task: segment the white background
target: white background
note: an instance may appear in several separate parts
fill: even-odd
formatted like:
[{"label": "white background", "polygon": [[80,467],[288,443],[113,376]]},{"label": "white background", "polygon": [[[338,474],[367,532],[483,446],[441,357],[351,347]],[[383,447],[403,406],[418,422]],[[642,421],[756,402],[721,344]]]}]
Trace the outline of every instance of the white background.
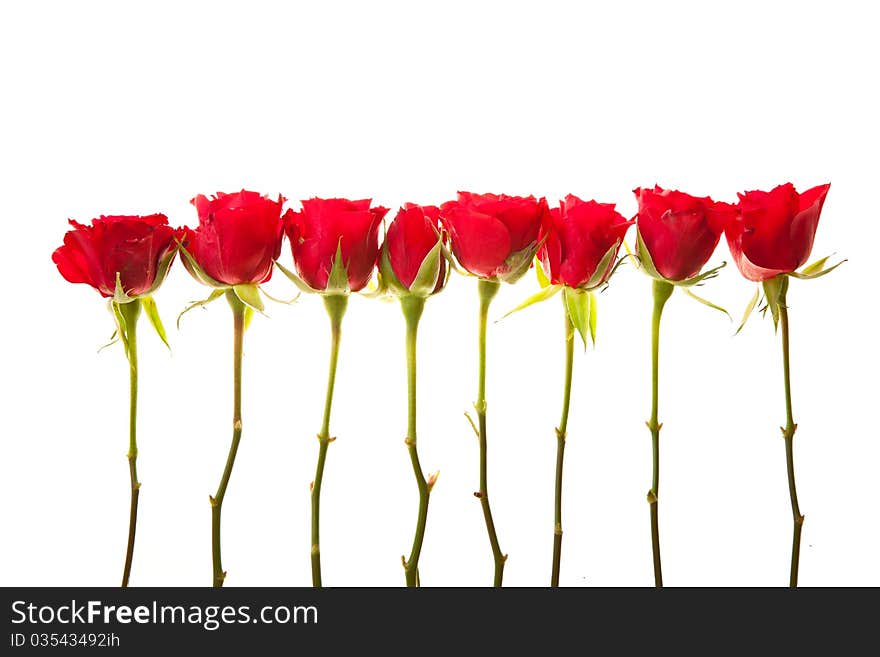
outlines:
[{"label": "white background", "polygon": [[[0,172],[3,188],[2,452],[0,456],[0,585],[116,585],[121,574],[128,517],[127,366],[119,346],[96,353],[112,332],[111,318],[93,289],[66,284],[49,258],[72,217],[84,222],[99,214],[167,212],[173,224],[196,223],[192,195],[246,188],[297,199],[313,196],[373,197],[384,205],[443,202],[459,189],[599,199],[634,214],[633,187],[657,184],[730,201],[743,189],[766,189],[790,179],[800,189],[832,181],[813,253],[850,259],[831,276],[790,288],[796,465],[805,523],[801,565],[802,585],[878,585],[877,467],[875,275],[878,115],[874,64],[880,56],[868,3],[750,2],[583,3],[434,3],[19,2],[0,9]],[[677,293],[664,315],[661,360],[661,536],[667,585],[787,585],[792,520],[785,476],[780,350],[769,319],[756,318],[734,339],[735,323]],[[171,355],[141,322],[140,476],[143,483],[132,585],[209,585],[211,580],[209,493],[215,491],[231,437],[231,317],[223,300],[173,323],[185,303],[208,294],[177,264],[156,298],[173,342]],[[650,281],[624,266],[600,300],[598,347],[577,358],[565,465],[563,585],[651,585],[648,490],[650,484],[649,395]],[[319,297],[257,317],[245,338],[243,439],[223,511],[223,556],[229,585],[309,585],[309,483],[313,476],[326,373],[327,323]],[[324,584],[400,586],[414,528],[417,497],[406,449],[403,321],[396,304],[354,297],[346,315],[322,505]],[[490,327],[488,376],[490,492],[510,585],[547,585],[551,563],[553,471],[563,363],[562,309],[555,299]],[[419,342],[420,450],[426,472],[438,469],[421,566],[423,585],[488,585],[492,557],[476,498],[478,445],[463,417],[476,393],[476,281],[454,276],[447,290],[426,305]],[[701,291],[739,316],[753,289],[732,265]],[[538,288],[531,273],[516,287],[505,286],[491,310],[494,319]],[[268,289],[289,297],[294,288],[278,275]],[[723,241],[712,262],[730,259]]]}]

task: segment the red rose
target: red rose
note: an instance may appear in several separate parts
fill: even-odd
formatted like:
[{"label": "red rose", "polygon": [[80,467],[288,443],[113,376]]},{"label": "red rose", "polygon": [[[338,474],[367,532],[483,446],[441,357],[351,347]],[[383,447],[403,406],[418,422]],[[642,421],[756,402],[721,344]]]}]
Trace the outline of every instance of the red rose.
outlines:
[{"label": "red rose", "polygon": [[70,282],[90,284],[104,297],[112,297],[116,288],[117,273],[124,292],[130,296],[139,296],[151,293],[162,281],[173,258],[176,245],[174,239],[176,230],[167,225],[167,217],[161,213],[145,216],[103,216],[92,220],[91,227],[69,220],[74,229],[66,233],[63,245],[53,252],[52,258],[64,278]]},{"label": "red rose", "polygon": [[[214,282],[227,286],[246,284],[257,284],[270,280],[273,262],[280,254],[283,224],[281,213],[284,198],[279,196],[277,200],[273,200],[256,192],[243,191],[230,194],[218,192],[213,200],[203,195],[196,196],[191,202],[196,208],[199,218],[199,226],[194,230],[186,228],[186,249],[198,265]],[[185,257],[184,264],[197,279],[201,278]]]},{"label": "red rose", "polygon": [[694,197],[678,191],[662,189],[656,185],[653,190],[640,188],[634,190],[639,204],[637,223],[638,232],[658,273],[668,281],[680,281],[696,276],[714,251],[727,221],[736,211],[735,206],[721,202],[714,202],[710,197]]},{"label": "red rose", "polygon": [[378,233],[380,222],[389,209],[379,206],[370,208],[371,199],[353,200],[336,198],[330,199],[313,198],[302,202],[303,211],[289,213],[285,226],[298,274],[313,290],[326,291],[331,271],[339,248],[346,272],[350,291],[355,292],[365,287],[371,277],[378,255]]},{"label": "red rose", "polygon": [[793,272],[805,263],[811,251],[820,215],[830,184],[820,185],[799,194],[790,182],[774,188],[771,192],[749,191],[738,195],[740,199],[740,213],[727,222],[725,233],[732,256],[742,274],[748,279],[754,281],[764,281],[780,274]]},{"label": "red rose", "polygon": [[[634,221],[626,219],[615,210],[615,205],[582,200],[569,194],[559,207],[550,209],[551,220],[542,231],[541,238],[543,242],[538,255],[551,283],[576,288],[587,286],[593,288],[603,283],[612,270],[618,250],[629,227]],[[597,271],[601,263],[603,271]]]},{"label": "red rose", "polygon": [[[394,290],[400,293],[414,292],[426,296],[438,292],[446,282],[447,263],[438,246],[442,246],[439,222],[439,208],[432,206],[424,206],[408,203],[400,209],[388,228],[380,256],[380,267],[387,284]],[[414,290],[413,285],[421,269],[427,260],[430,288],[423,290]]]},{"label": "red rose", "polygon": [[440,216],[450,235],[453,251],[461,266],[479,277],[513,282],[528,269],[537,247],[538,236],[541,226],[549,220],[549,208],[545,199],[541,198],[459,192],[457,200],[444,203],[441,207]]}]

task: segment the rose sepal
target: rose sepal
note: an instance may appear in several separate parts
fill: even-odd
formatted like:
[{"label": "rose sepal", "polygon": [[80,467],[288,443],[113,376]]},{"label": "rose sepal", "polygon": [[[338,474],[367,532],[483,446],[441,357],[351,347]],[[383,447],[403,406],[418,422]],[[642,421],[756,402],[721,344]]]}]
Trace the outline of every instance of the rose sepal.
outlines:
[{"label": "rose sepal", "polygon": [[178,247],[183,255],[182,259],[185,267],[197,281],[207,286],[224,290],[231,287],[214,279],[208,275],[186,248],[180,240],[177,240]]},{"label": "rose sepal", "polygon": [[715,267],[692,277],[678,281],[665,278],[658,272],[648,249],[643,240],[639,231],[637,229],[637,259],[639,262],[639,268],[652,278],[669,283],[678,287],[690,287],[704,282],[717,276],[721,269],[727,265],[726,261]]},{"label": "rose sepal", "polygon": [[443,269],[442,264],[446,257],[443,252],[444,245],[441,236],[422,261],[409,289],[401,282],[394,272],[391,263],[387,242],[383,243],[378,266],[380,284],[376,294],[388,292],[402,298],[409,296],[413,296],[426,299],[444,287],[449,275],[449,268],[446,268],[443,284],[438,287]]},{"label": "rose sepal", "polygon": [[563,292],[566,311],[573,327],[581,337],[585,351],[588,345],[588,338],[595,345],[596,337],[597,305],[595,293],[586,289],[563,286]]},{"label": "rose sepal", "polygon": [[592,290],[604,284],[611,276],[622,261],[622,257],[608,273],[609,268],[619,249],[621,241],[617,239],[612,246],[608,249],[587,282],[578,287],[584,290]]},{"label": "rose sepal", "polygon": [[844,259],[837,263],[831,266],[826,268],[825,265],[832,255],[828,255],[806,266],[799,272],[790,272],[789,275],[800,280],[810,280],[818,278],[829,273],[848,260]]},{"label": "rose sepal", "polygon": [[180,246],[180,242],[175,239],[175,246],[169,250],[167,254],[160,259],[157,265],[156,275],[152,286],[140,296],[151,296],[159,287],[164,281],[167,276],[168,272]]},{"label": "rose sepal", "polygon": [[505,259],[503,272],[496,275],[495,279],[507,283],[512,284],[518,281],[528,270],[531,266],[537,252],[544,240],[544,239],[531,243],[522,250],[512,253]]},{"label": "rose sepal", "polygon": [[295,273],[284,266],[280,262],[276,260],[274,264],[288,279],[298,287],[301,292],[312,294],[316,294],[321,292],[320,290],[313,288]]},{"label": "rose sepal", "polygon": [[191,310],[197,307],[202,307],[210,303],[224,295],[226,291],[226,288],[218,288],[213,290],[209,296],[202,300],[193,302],[189,305],[178,315],[177,324],[178,330],[180,327],[180,323],[182,316]]},{"label": "rose sepal", "polygon": [[395,274],[391,265],[389,252],[387,242],[383,242],[380,254],[378,268],[378,287],[376,291],[369,293],[376,296],[384,295],[387,291],[399,297],[409,296],[410,290],[405,287]]},{"label": "rose sepal", "polygon": [[319,293],[326,296],[335,296],[340,295],[347,296],[351,293],[347,271],[348,267],[343,258],[341,248],[341,238],[337,245],[336,253],[330,271],[325,289],[320,291]]},{"label": "rose sepal", "polygon": [[[148,292],[140,295],[132,296],[125,292],[121,282],[121,274],[117,271],[114,295],[107,301],[114,316],[116,324],[116,330],[111,338],[111,342],[101,348],[101,350],[113,344],[117,336],[122,339],[128,356],[128,337],[123,335],[120,328],[125,321],[120,322],[122,307],[137,303],[137,311],[134,315],[135,319],[139,314],[141,309],[144,310],[153,328],[166,347],[170,350],[170,345],[154,299]],[[159,286],[153,285],[150,289],[154,290]],[[166,273],[170,260],[166,264]]]},{"label": "rose sepal", "polygon": [[108,300],[108,307],[115,320],[116,330],[115,334],[122,343],[126,358],[131,362],[132,355],[130,345],[130,335],[139,317],[141,310],[141,299],[135,298],[127,302],[120,303],[112,299]]},{"label": "rose sepal", "polygon": [[681,288],[688,296],[702,304],[723,313],[732,319],[728,311],[722,307],[697,295],[689,288],[700,285],[706,281],[716,277],[726,265],[726,260],[717,266],[689,278],[679,281],[670,280],[662,276],[656,269],[649,251],[646,246],[639,231],[637,229],[637,253],[636,257],[639,263],[639,268],[643,269],[645,273],[655,280],[662,281]]},{"label": "rose sepal", "polygon": [[777,330],[780,316],[780,307],[786,303],[786,296],[789,283],[789,276],[786,274],[781,274],[762,282],[763,292],[764,290],[765,306],[761,309],[765,314],[767,309],[770,309],[775,331]]}]

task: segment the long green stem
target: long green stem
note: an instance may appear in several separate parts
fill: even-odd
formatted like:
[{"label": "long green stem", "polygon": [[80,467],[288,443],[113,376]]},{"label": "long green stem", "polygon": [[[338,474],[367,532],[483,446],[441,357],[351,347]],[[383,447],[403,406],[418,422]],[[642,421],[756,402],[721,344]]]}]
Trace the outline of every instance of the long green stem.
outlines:
[{"label": "long green stem", "polygon": [[418,324],[423,311],[425,300],[415,296],[401,297],[401,305],[406,321],[406,348],[408,403],[408,424],[406,441],[419,493],[419,502],[417,522],[415,535],[409,559],[404,560],[405,577],[408,588],[418,586],[420,582],[418,565],[425,532],[430,494],[432,484],[427,481],[421,467],[417,449],[417,440],[416,417],[417,413],[416,392],[416,352]]},{"label": "long green stem", "polygon": [[479,359],[478,396],[475,407],[478,416],[480,459],[480,469],[479,474],[480,488],[474,495],[480,499],[494,560],[494,587],[502,586],[504,564],[507,558],[500,549],[489,502],[487,480],[487,445],[485,383],[486,377],[486,339],[488,310],[491,302],[500,288],[500,282],[481,279],[477,282],[480,302],[479,311]]},{"label": "long green stem", "polygon": [[326,311],[330,319],[331,333],[331,344],[328,377],[322,426],[318,435],[319,445],[319,452],[315,478],[311,488],[311,562],[313,587],[322,587],[319,532],[320,504],[320,494],[328,445],[335,439],[330,437],[329,428],[341,333],[341,324],[347,306],[348,296],[340,294],[323,296]]},{"label": "long green stem", "polygon": [[662,424],[658,422],[659,343],[660,323],[663,309],[666,302],[674,289],[673,285],[665,281],[653,280],[653,292],[654,304],[652,322],[651,357],[652,367],[652,407],[650,420],[647,424],[652,436],[652,485],[647,497],[650,507],[653,561],[655,582],[656,587],[663,587],[659,534],[658,500],[659,490],[659,434]]},{"label": "long green stem", "polygon": [[124,589],[128,586],[134,551],[136,532],[137,514],[140,486],[138,479],[136,463],[138,453],[136,437],[138,384],[138,369],[136,328],[141,309],[141,302],[137,299],[128,303],[116,305],[125,324],[124,328],[127,353],[130,375],[130,407],[129,430],[129,448],[127,456],[129,467],[131,495],[129,525],[126,554],[121,585]]},{"label": "long green stem", "polygon": [[801,536],[804,518],[800,511],[797,494],[793,458],[793,439],[797,426],[793,419],[791,396],[789,350],[789,323],[786,303],[787,277],[781,288],[778,302],[780,331],[782,336],[783,368],[786,411],[786,425],[782,428],[785,444],[787,471],[790,498],[793,520],[793,533],[790,572],[790,587],[797,587]]},{"label": "long green stem", "polygon": [[554,509],[554,530],[553,555],[551,579],[551,587],[558,587],[561,561],[562,531],[562,492],[563,462],[570,402],[573,367],[574,329],[566,304],[563,298],[563,306],[565,321],[565,349],[566,359],[562,413],[559,425],[556,430],[557,442],[557,452],[555,482]]},{"label": "long green stem", "polygon": [[216,494],[209,498],[212,511],[212,543],[213,587],[222,587],[227,573],[222,569],[221,550],[221,519],[222,505],[238,449],[242,431],[241,403],[242,355],[246,306],[236,295],[233,290],[227,290],[226,296],[233,313],[234,338],[233,343],[233,432],[231,444],[222,476]]}]

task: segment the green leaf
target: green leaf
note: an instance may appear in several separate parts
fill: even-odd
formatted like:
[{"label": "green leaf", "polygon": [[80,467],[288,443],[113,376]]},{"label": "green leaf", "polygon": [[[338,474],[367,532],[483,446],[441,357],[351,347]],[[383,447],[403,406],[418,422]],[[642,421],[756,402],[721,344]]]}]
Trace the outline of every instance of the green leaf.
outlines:
[{"label": "green leaf", "polygon": [[275,263],[276,267],[292,282],[302,291],[308,293],[318,293],[319,291],[310,286],[293,272],[289,270],[276,260]]},{"label": "green leaf", "polygon": [[759,301],[761,288],[760,286],[756,286],[755,292],[747,305],[743,314],[741,322],[734,335],[738,334],[742,329],[752,313],[758,302]]},{"label": "green leaf", "polygon": [[154,300],[151,296],[141,297],[142,306],[150,322],[157,334],[168,349],[170,350],[170,347],[165,330],[158,312],[157,306]]},{"label": "green leaf", "polygon": [[230,287],[215,280],[206,273],[180,241],[176,240],[179,248],[185,260],[186,267],[195,278],[200,282],[208,286],[216,288],[227,288]]},{"label": "green leaf", "polygon": [[348,294],[350,291],[347,272],[347,266],[343,260],[341,248],[341,239],[340,237],[334,259],[328,279],[326,289],[322,292],[325,294]]},{"label": "green leaf", "polygon": [[258,286],[254,284],[239,284],[232,287],[236,295],[243,303],[263,314],[265,307],[261,298]]},{"label": "green leaf", "polygon": [[498,321],[500,321],[512,314],[522,310],[537,303],[547,300],[563,289],[563,286],[557,285],[550,285],[550,286],[542,289],[502,316]]},{"label": "green leaf", "polygon": [[549,277],[547,276],[539,259],[536,256],[535,261],[535,266],[537,279],[539,284],[541,288],[547,288],[551,283]]},{"label": "green leaf", "polygon": [[618,240],[608,249],[599,263],[591,277],[583,287],[588,290],[593,289],[603,283],[605,278],[605,274],[611,262],[614,258],[621,242]]},{"label": "green leaf", "polygon": [[637,240],[636,253],[636,257],[640,263],[639,267],[648,275],[656,279],[665,280],[659,273],[654,265],[652,258],[641,236],[640,231],[637,230],[636,234]]},{"label": "green leaf", "polygon": [[726,266],[727,262],[725,261],[719,265],[696,276],[680,281],[671,281],[676,285],[682,287],[690,287],[704,283],[705,281],[716,277],[722,268]]},{"label": "green leaf", "polygon": [[565,304],[572,326],[577,330],[581,337],[586,351],[587,345],[587,336],[589,331],[591,294],[587,291],[566,287],[563,292]]},{"label": "green leaf", "polygon": [[683,291],[689,296],[700,303],[723,313],[732,321],[732,318],[726,309],[707,300],[697,295],[688,288],[690,287],[684,287]]},{"label": "green leaf", "polygon": [[194,308],[198,307],[202,307],[222,296],[225,294],[225,289],[214,289],[206,299],[192,303],[183,310],[178,316],[176,324],[179,330],[181,317]]},{"label": "green leaf", "polygon": [[801,280],[810,280],[818,278],[829,273],[848,260],[843,260],[832,266],[826,269],[817,270],[813,269],[808,273],[809,270],[816,265],[823,265],[826,258],[814,263],[800,272],[790,272],[789,275]]},{"label": "green leaf", "polygon": [[425,298],[431,295],[436,287],[440,271],[442,241],[438,239],[435,245],[427,255],[421,264],[415,278],[409,288],[409,293]]}]

